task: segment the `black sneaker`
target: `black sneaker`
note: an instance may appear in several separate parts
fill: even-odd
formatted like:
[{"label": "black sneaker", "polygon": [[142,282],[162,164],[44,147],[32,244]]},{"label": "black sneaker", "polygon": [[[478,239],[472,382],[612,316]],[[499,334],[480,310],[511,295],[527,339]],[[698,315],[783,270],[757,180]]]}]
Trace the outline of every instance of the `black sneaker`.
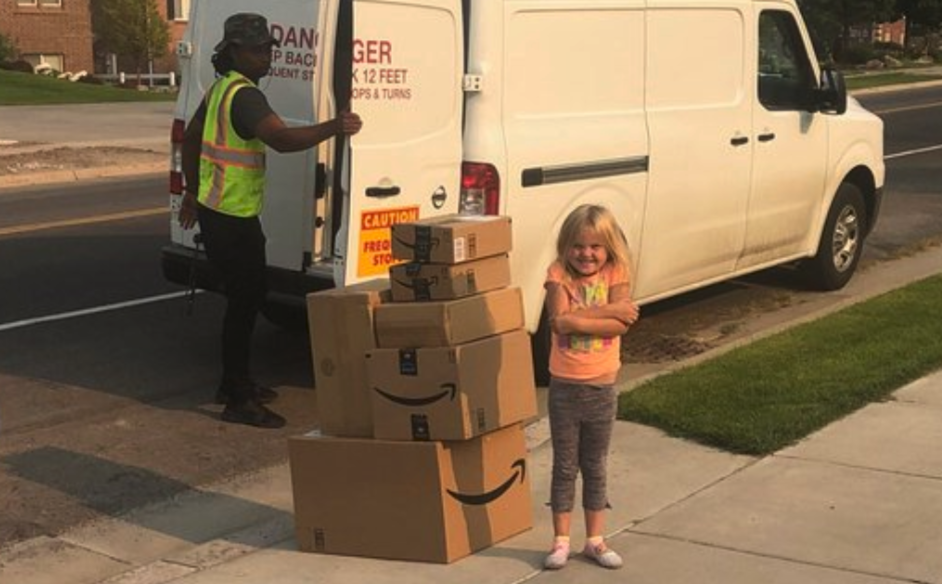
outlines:
[{"label": "black sneaker", "polygon": [[256,384],[254,388],[255,392],[255,399],[262,404],[267,404],[275,401],[278,397],[278,393],[274,390],[270,388]]},{"label": "black sneaker", "polygon": [[220,415],[223,421],[234,423],[244,424],[261,428],[272,429],[276,429],[285,426],[286,422],[285,418],[272,411],[256,401],[250,400],[242,404],[236,405],[229,403]]}]

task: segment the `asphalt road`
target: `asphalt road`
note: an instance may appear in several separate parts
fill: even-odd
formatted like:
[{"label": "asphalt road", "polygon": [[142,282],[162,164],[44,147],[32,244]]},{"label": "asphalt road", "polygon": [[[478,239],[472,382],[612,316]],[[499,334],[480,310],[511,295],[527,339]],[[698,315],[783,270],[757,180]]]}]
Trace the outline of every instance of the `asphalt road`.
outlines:
[{"label": "asphalt road", "polygon": [[[214,295],[198,295],[193,316],[187,316],[180,289],[162,281],[156,252],[167,239],[165,178],[159,177],[12,190],[0,192],[0,342],[0,545],[43,534],[52,534],[86,520],[121,512],[284,460],[284,437],[307,430],[315,424],[313,383],[307,337],[260,322],[256,336],[256,374],[262,381],[284,388],[275,408],[289,418],[289,426],[279,432],[222,424],[217,419],[219,407],[210,403],[215,387],[221,300]],[[868,263],[892,258],[927,238],[942,237],[942,137],[942,88],[901,93],[876,94],[861,99],[886,120],[887,194],[882,217],[865,253]],[[722,333],[756,313],[787,304],[791,296],[804,293],[790,271],[783,268],[646,307],[644,319],[628,337],[642,360],[679,358],[702,349],[711,330],[719,336],[707,342],[722,342]]]}]

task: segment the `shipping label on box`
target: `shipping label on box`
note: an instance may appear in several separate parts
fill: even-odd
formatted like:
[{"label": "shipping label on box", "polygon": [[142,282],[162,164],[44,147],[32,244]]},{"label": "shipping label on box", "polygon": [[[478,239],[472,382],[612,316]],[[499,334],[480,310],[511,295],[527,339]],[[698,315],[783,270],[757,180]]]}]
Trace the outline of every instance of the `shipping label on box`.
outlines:
[{"label": "shipping label on box", "polygon": [[372,437],[372,413],[365,367],[365,353],[376,347],[374,324],[374,308],[391,300],[388,280],[376,279],[352,286],[308,294],[307,305],[319,421],[322,431],[329,435],[353,437]]},{"label": "shipping label on box", "polygon": [[375,323],[378,348],[403,348],[452,346],[524,327],[524,312],[521,290],[516,287],[507,287],[454,300],[413,303],[390,303],[377,306],[375,310]]},{"label": "shipping label on box", "polygon": [[393,302],[397,302],[457,299],[466,296],[509,286],[511,282],[509,255],[504,254],[458,264],[440,264],[413,262],[394,266],[389,270]]},{"label": "shipping label on box", "polygon": [[374,438],[391,440],[462,440],[532,418],[537,414],[536,396],[529,334],[522,329],[454,347],[440,347],[409,349],[375,349],[367,353],[367,370],[371,388]]},{"label": "shipping label on box", "polygon": [[508,253],[512,247],[512,231],[510,218],[505,216],[476,216],[452,214],[415,221],[392,225],[392,255],[396,259],[438,263],[454,264],[490,256]]},{"label": "shipping label on box", "polygon": [[290,437],[289,456],[294,504],[296,539],[301,551],[392,559],[449,563],[531,528],[532,512],[525,437],[521,425],[515,425],[463,442],[409,442],[327,437]]}]

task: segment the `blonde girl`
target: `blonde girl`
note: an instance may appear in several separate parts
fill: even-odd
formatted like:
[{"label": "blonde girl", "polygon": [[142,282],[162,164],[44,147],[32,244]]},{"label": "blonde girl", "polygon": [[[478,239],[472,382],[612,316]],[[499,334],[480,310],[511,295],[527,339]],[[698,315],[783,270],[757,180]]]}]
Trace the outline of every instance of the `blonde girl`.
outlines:
[{"label": "blonde girl", "polygon": [[609,210],[599,205],[582,205],[571,212],[564,222],[557,239],[557,258],[549,267],[545,284],[547,309],[552,337],[550,356],[549,415],[553,452],[551,500],[554,534],[553,546],[544,563],[547,569],[559,569],[565,566],[570,556],[570,533],[576,478],[581,473],[583,482],[582,497],[586,534],[583,556],[607,568],[621,568],[622,558],[604,542],[604,512],[609,506],[606,489],[608,451],[616,410],[615,382],[620,366],[620,338],[638,318],[638,308],[630,298],[630,262],[626,238]]}]

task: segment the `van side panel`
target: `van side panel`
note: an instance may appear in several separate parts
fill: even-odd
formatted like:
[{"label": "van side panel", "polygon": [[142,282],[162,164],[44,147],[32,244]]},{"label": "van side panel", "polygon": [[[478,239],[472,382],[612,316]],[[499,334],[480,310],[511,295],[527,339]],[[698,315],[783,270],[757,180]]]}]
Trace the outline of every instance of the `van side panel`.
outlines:
[{"label": "van side panel", "polygon": [[555,237],[565,217],[576,206],[585,203],[604,204],[616,214],[634,252],[640,247],[648,174],[648,135],[644,114],[644,57],[645,35],[643,2],[604,3],[582,0],[538,3],[505,2],[502,73],[504,97],[503,122],[507,161],[502,173],[502,212],[514,218],[512,267],[515,283],[524,290],[527,322],[534,329],[540,313],[546,269],[555,256]]},{"label": "van side panel", "polygon": [[648,3],[648,43],[646,104],[651,138],[649,195],[636,293],[639,299],[654,297],[732,273],[743,246],[753,157],[751,79],[747,74],[747,53],[751,35],[751,4],[727,2],[717,7],[655,2]]}]

